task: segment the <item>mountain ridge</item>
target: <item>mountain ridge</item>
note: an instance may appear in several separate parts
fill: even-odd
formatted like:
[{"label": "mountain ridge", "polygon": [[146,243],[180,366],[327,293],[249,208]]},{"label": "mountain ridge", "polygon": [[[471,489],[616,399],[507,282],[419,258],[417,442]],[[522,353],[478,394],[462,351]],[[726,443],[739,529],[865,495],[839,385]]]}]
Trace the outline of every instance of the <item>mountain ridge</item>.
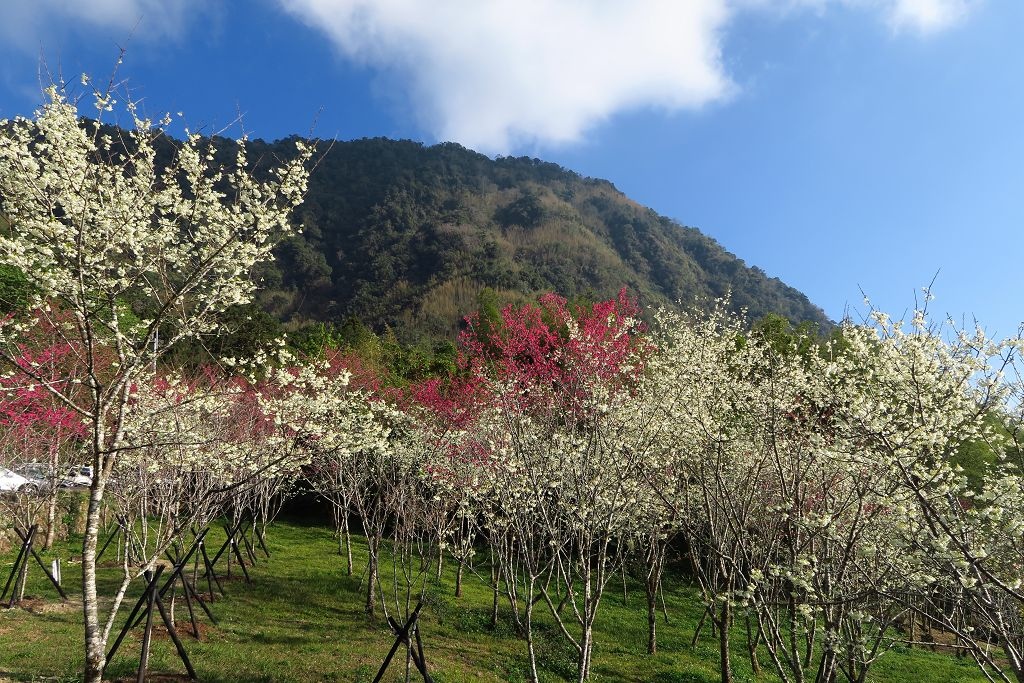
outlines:
[{"label": "mountain ridge", "polygon": [[[303,231],[277,247],[277,260],[257,272],[264,285],[259,302],[266,311],[289,324],[357,318],[374,330],[391,329],[402,340],[451,338],[464,315],[475,309],[481,289],[491,288],[502,302],[522,302],[549,290],[571,298],[608,298],[625,285],[647,309],[663,305],[701,306],[730,292],[733,308],[746,308],[752,320],[773,312],[797,323],[809,321],[824,329],[832,325],[823,311],[799,291],[732,254],[712,238],[635,202],[606,180],[586,177],[553,163],[527,157],[488,157],[451,142],[429,145],[409,140],[367,138],[342,142],[319,142],[322,155],[311,176],[307,198],[295,215]],[[250,158],[289,156],[292,137],[272,143],[250,141]]]}]

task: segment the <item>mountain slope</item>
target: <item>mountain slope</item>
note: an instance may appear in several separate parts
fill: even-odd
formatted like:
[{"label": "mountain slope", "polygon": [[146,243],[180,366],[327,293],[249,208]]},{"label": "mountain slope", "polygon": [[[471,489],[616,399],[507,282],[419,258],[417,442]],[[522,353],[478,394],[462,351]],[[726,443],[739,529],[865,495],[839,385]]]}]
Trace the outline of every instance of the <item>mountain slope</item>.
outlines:
[{"label": "mountain slope", "polygon": [[[464,314],[474,309],[481,288],[491,287],[506,301],[524,300],[544,291],[556,291],[568,297],[607,297],[626,285],[647,308],[677,302],[690,306],[731,291],[734,306],[747,308],[754,320],[770,312],[827,326],[826,316],[801,293],[728,253],[714,240],[631,201],[607,181],[585,178],[556,165],[529,158],[490,158],[450,143],[428,147],[412,141],[368,139],[321,145],[325,153],[311,177],[308,199],[298,212],[304,233],[279,247],[277,262],[259,274],[264,280],[263,307],[285,321],[342,320],[354,315],[377,330],[389,326],[404,340],[450,336]],[[257,141],[250,148],[254,158],[259,155],[289,156],[289,140],[270,144]]]}]

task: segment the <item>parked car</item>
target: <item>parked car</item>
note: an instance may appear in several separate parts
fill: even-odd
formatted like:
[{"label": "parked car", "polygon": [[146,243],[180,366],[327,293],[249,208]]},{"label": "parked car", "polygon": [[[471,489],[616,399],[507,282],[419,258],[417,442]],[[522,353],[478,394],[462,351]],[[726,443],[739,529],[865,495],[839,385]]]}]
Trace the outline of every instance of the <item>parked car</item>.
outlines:
[{"label": "parked car", "polygon": [[47,464],[38,462],[31,462],[18,465],[14,468],[14,472],[29,480],[38,489],[48,489],[51,485],[50,468]]},{"label": "parked car", "polygon": [[40,488],[37,484],[25,477],[4,467],[0,467],[0,492],[36,493]]},{"label": "parked car", "polygon": [[81,465],[70,468],[60,482],[60,486],[65,488],[80,487],[87,487],[92,484],[93,472],[92,466],[84,465]]}]

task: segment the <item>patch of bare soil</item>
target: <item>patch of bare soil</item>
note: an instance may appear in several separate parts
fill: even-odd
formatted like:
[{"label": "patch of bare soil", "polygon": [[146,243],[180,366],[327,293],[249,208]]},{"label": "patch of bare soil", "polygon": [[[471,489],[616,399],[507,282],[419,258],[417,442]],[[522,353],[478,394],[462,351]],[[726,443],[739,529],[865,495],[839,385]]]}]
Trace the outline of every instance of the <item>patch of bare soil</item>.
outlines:
[{"label": "patch of bare soil", "polygon": [[73,600],[66,602],[62,601],[58,598],[46,598],[35,596],[26,596],[21,602],[15,603],[14,608],[20,608],[31,613],[39,614],[54,613],[60,613],[81,610],[81,601]]},{"label": "patch of bare soil", "polygon": [[[186,613],[183,620],[180,614],[176,617],[175,630],[179,638],[183,640],[194,638],[193,626]],[[198,620],[199,640],[208,640],[208,633],[216,631],[215,627],[207,624]],[[166,628],[162,625],[158,626],[154,625],[152,634],[154,639],[170,640],[170,635]]]}]

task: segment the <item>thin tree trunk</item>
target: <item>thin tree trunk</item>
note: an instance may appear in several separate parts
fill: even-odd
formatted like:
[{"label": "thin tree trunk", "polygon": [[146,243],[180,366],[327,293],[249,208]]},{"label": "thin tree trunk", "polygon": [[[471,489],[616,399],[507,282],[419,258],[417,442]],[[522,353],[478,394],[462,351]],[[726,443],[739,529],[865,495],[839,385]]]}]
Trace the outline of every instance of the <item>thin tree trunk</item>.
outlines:
[{"label": "thin tree trunk", "polygon": [[379,559],[378,555],[379,547],[379,539],[375,536],[368,538],[369,552],[367,586],[365,605],[365,610],[368,615],[374,616],[375,612],[375,599],[376,587],[378,579],[378,569]]},{"label": "thin tree trunk", "polygon": [[751,625],[751,621],[749,613],[745,617],[746,626],[748,649],[752,670],[755,676],[759,676],[762,670],[757,655],[757,649],[760,638],[760,631],[754,632]]},{"label": "thin tree trunk", "polygon": [[534,580],[531,578],[529,585],[529,591],[527,595],[526,606],[525,624],[527,644],[530,668],[530,679],[531,683],[539,683],[539,676],[537,666],[534,640],[532,630],[532,620],[534,604],[533,598],[534,588]]},{"label": "thin tree trunk", "polygon": [[713,607],[708,605],[705,609],[694,631],[694,634],[691,643],[691,648],[695,648],[698,642],[705,623]]},{"label": "thin tree trunk", "polygon": [[58,491],[55,486],[48,494],[46,532],[43,543],[43,549],[47,550],[51,549],[55,539],[58,496]]},{"label": "thin tree trunk", "polygon": [[47,493],[48,500],[47,507],[46,534],[43,543],[44,550],[49,550],[52,546],[55,539],[56,515],[58,499],[60,494],[58,472],[58,449],[51,446],[49,456],[49,470],[47,474],[49,481],[50,489]]},{"label": "thin tree trunk", "polygon": [[347,563],[346,567],[347,575],[352,576],[354,571],[353,566],[353,560],[351,536],[347,513],[344,517],[343,526],[343,532],[347,558],[346,559]]},{"label": "thin tree trunk", "polygon": [[657,651],[657,635],[656,631],[657,619],[657,587],[652,585],[648,580],[645,585],[647,602],[648,630],[648,637],[647,650],[648,654],[655,654]]},{"label": "thin tree trunk", "polygon": [[578,672],[577,683],[585,683],[589,677],[589,671],[593,646],[593,633],[592,624],[589,615],[585,615],[580,641],[580,648],[578,664]]},{"label": "thin tree trunk", "polygon": [[722,604],[720,618],[716,624],[719,629],[720,662],[721,672],[721,683],[731,683],[732,678],[729,636],[729,630],[731,619],[731,605],[727,598]]},{"label": "thin tree trunk", "polygon": [[101,683],[105,664],[105,650],[106,644],[99,618],[96,566],[96,558],[98,539],[100,531],[100,516],[102,504],[102,489],[98,485],[98,475],[90,489],[90,497],[86,520],[86,528],[83,540],[82,565],[85,656],[85,664],[84,679],[85,683]]},{"label": "thin tree trunk", "polygon": [[836,654],[829,646],[824,649],[819,665],[818,672],[814,683],[833,683],[836,679]]},{"label": "thin tree trunk", "polygon": [[491,630],[497,627],[500,596],[500,577],[501,575],[499,561],[492,553],[491,573],[492,585],[492,602],[490,622]]}]

